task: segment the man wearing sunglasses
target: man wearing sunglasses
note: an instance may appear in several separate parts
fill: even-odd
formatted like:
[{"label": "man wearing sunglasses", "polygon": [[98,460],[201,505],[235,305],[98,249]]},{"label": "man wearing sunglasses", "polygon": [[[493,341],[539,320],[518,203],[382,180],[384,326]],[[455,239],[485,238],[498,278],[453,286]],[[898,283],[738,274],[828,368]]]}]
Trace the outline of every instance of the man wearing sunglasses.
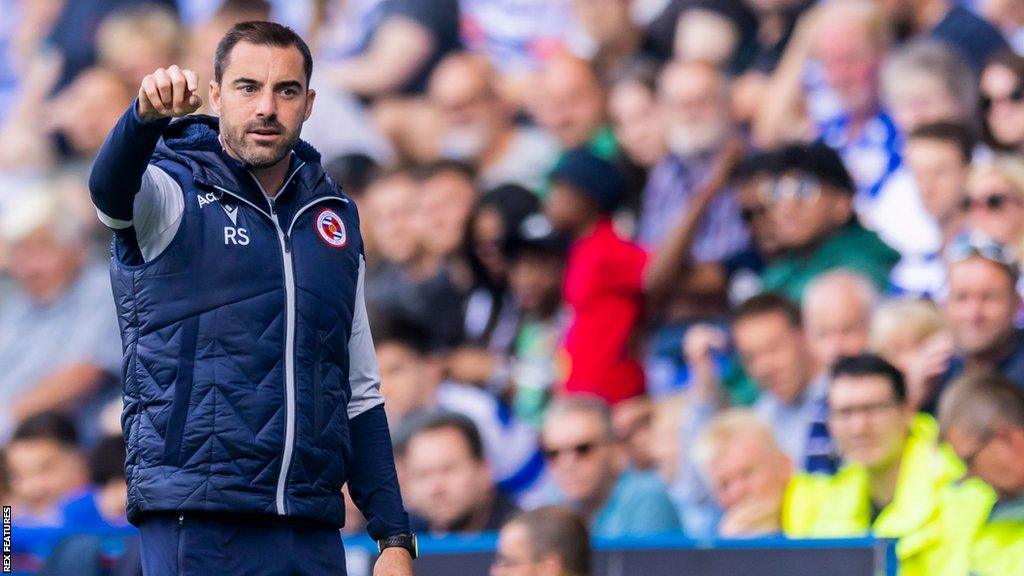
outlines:
[{"label": "man wearing sunglasses", "polygon": [[967,465],[969,473],[979,478],[994,489],[995,495],[983,494],[969,502],[958,515],[964,523],[978,522],[970,556],[972,574],[984,576],[1017,573],[1024,564],[1024,394],[1010,382],[996,375],[984,374],[965,377],[949,389],[940,403],[939,417],[944,437]]},{"label": "man wearing sunglasses", "polygon": [[543,452],[565,503],[572,507],[586,519],[593,535],[602,537],[635,536],[678,532],[682,529],[674,507],[657,475],[625,470],[624,457],[617,444],[609,407],[597,397],[575,396],[556,402],[548,410],[541,434]]},{"label": "man wearing sunglasses", "polygon": [[899,259],[899,254],[873,233],[862,226],[853,212],[854,183],[838,154],[825,144],[818,142],[810,144],[789,144],[776,151],[775,162],[769,172],[771,177],[762,187],[761,194],[783,253],[766,268],[762,277],[765,291],[779,292],[798,302],[802,299],[805,288],[814,278],[830,270],[845,268],[862,274],[880,290],[887,289],[889,274]]}]

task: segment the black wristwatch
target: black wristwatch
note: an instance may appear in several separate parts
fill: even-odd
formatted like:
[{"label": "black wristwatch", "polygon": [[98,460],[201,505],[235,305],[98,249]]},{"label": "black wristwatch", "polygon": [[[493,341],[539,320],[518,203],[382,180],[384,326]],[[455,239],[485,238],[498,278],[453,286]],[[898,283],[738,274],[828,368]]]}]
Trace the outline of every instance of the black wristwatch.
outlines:
[{"label": "black wristwatch", "polygon": [[415,534],[409,533],[400,534],[389,536],[377,541],[378,553],[382,553],[384,549],[392,547],[398,547],[406,549],[410,554],[412,559],[416,559],[418,555],[417,539]]}]

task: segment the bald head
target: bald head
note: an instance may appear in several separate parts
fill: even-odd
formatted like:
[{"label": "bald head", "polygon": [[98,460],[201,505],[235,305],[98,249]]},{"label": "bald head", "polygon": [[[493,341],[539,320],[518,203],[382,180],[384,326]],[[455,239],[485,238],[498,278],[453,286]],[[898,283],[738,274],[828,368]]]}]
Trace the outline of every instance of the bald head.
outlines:
[{"label": "bald head", "polygon": [[536,109],[539,123],[553,134],[564,148],[572,148],[586,143],[605,122],[605,96],[604,91],[594,71],[586,61],[572,56],[564,55],[552,59],[541,74],[539,85],[540,91]]},{"label": "bald head", "polygon": [[817,34],[814,40],[814,51],[824,70],[826,82],[836,93],[845,110],[858,117],[875,113],[878,105],[878,70],[889,41],[888,27],[883,12],[872,0],[850,0],[822,5],[819,11]]},{"label": "bald head", "polygon": [[863,276],[851,271],[839,270],[817,277],[805,290],[802,309],[807,338],[820,371],[827,370],[838,357],[859,355],[867,350],[870,331],[870,319],[878,296],[874,286]]}]

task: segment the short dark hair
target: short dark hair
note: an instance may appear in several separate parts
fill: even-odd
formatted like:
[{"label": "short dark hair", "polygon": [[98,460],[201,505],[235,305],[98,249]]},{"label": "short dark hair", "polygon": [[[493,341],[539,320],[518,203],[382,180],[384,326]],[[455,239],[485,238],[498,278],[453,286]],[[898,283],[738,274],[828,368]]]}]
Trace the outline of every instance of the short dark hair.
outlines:
[{"label": "short dark hair", "polygon": [[732,321],[733,325],[743,320],[768,314],[781,314],[793,328],[798,328],[802,326],[802,315],[799,307],[786,297],[776,293],[770,292],[756,295],[748,299],[739,305],[732,315]]},{"label": "short dark hair", "polygon": [[922,125],[914,129],[909,135],[908,140],[922,139],[935,140],[950,144],[957,148],[965,164],[969,164],[972,160],[975,140],[970,131],[962,125],[952,122],[937,122]]},{"label": "short dark hair", "polygon": [[336,156],[325,163],[324,168],[330,176],[341,188],[345,194],[355,197],[362,197],[367,188],[381,170],[380,165],[371,157],[366,154],[357,152]]},{"label": "short dark hair", "polygon": [[113,480],[125,479],[125,439],[119,435],[110,435],[100,439],[90,454],[89,465],[91,479],[94,484],[102,486]]},{"label": "short dark hair", "polygon": [[79,435],[74,423],[67,415],[54,411],[46,411],[38,413],[27,418],[15,429],[11,438],[11,442],[39,440],[51,440],[63,447],[69,449],[77,449],[79,440]]},{"label": "short dark hair", "polygon": [[591,551],[590,536],[586,524],[577,513],[567,508],[559,506],[545,506],[520,513],[505,525],[515,524],[523,526],[528,533],[534,559],[553,553],[561,559],[563,566],[563,573],[575,576],[586,576],[590,574],[591,562]]},{"label": "short dark hair", "polygon": [[464,162],[446,159],[442,159],[428,163],[420,168],[416,172],[417,180],[424,181],[443,173],[453,172],[461,175],[471,181],[475,181],[477,176],[476,171],[474,167]]},{"label": "short dark hair", "polygon": [[399,313],[375,313],[370,315],[372,330],[372,338],[375,345],[379,347],[386,344],[394,344],[413,350],[417,355],[425,357],[434,352],[432,336],[427,327],[421,322]]},{"label": "short dark hair", "polygon": [[236,24],[228,31],[220,41],[216,49],[215,62],[215,80],[220,83],[223,77],[223,73],[229,62],[230,53],[238,42],[247,42],[253,44],[280,47],[284,48],[293,47],[297,48],[302,55],[307,88],[311,77],[313,65],[311,51],[303,39],[291,28],[273,22],[259,21],[248,21]]},{"label": "short dark hair", "polygon": [[838,359],[831,368],[831,377],[833,381],[840,377],[851,377],[882,376],[889,381],[894,397],[901,404],[906,403],[907,397],[905,378],[901,371],[881,357],[875,354],[866,353],[854,356],[845,356]]},{"label": "short dark hair", "polygon": [[400,427],[400,434],[396,434],[395,451],[401,456],[405,456],[409,445],[418,435],[439,430],[454,430],[463,438],[473,459],[479,462],[485,461],[485,454],[482,438],[477,427],[474,422],[464,415],[446,411],[436,411],[416,416],[406,421],[406,425]]},{"label": "short dark hair", "polygon": [[759,172],[772,176],[780,176],[793,171],[800,172],[813,177],[823,184],[828,185],[850,195],[855,194],[856,186],[840,155],[831,147],[820,141],[809,143],[789,143],[768,151],[758,157],[761,167]]}]

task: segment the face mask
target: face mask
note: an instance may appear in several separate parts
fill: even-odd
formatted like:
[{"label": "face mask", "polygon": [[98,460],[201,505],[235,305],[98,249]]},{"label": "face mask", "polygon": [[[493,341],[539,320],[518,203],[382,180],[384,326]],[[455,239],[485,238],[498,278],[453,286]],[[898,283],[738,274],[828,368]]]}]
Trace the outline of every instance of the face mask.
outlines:
[{"label": "face mask", "polygon": [[447,160],[469,162],[477,160],[483,152],[488,142],[488,136],[485,130],[477,127],[462,127],[447,130],[440,139],[439,150],[442,157]]}]

